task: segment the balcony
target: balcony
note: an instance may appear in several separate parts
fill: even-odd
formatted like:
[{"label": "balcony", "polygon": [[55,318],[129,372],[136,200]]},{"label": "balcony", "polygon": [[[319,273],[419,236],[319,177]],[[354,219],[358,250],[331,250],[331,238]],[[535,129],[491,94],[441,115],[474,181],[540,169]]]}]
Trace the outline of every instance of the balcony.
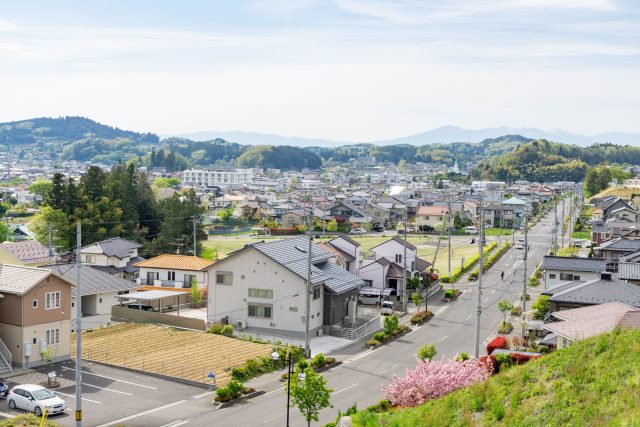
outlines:
[{"label": "balcony", "polygon": [[180,281],[161,280],[157,279],[149,282],[146,278],[138,278],[136,281],[137,284],[148,286],[164,287],[173,288],[191,288],[191,284],[186,282]]}]

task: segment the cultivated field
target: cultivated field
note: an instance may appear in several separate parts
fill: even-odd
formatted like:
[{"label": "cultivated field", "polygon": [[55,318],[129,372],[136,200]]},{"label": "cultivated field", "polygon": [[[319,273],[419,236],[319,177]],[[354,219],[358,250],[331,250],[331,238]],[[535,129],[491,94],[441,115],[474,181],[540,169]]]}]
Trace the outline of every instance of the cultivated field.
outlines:
[{"label": "cultivated field", "polygon": [[[226,384],[231,379],[231,369],[242,365],[246,360],[261,356],[269,356],[272,350],[270,345],[247,342],[218,335],[195,331],[179,330],[163,326],[126,323],[83,333],[82,359],[180,378],[198,382],[212,383],[207,378],[208,372],[215,372],[218,386]],[[71,354],[76,354],[74,348]],[[75,337],[71,342],[75,343]]]}]

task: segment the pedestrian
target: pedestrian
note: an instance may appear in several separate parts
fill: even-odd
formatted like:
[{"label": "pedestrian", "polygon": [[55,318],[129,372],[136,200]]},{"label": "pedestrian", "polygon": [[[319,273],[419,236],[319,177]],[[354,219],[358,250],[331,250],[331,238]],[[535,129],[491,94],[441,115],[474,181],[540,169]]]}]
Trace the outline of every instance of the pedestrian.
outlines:
[{"label": "pedestrian", "polygon": [[504,271],[502,271],[501,274],[501,280],[504,280]]},{"label": "pedestrian", "polygon": [[472,238],[471,244],[475,244],[475,238]]}]

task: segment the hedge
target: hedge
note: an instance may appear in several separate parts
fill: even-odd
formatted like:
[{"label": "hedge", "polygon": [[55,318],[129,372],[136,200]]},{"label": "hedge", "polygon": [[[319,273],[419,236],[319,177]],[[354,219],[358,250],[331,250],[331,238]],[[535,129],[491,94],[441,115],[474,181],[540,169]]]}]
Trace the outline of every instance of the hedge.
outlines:
[{"label": "hedge", "polygon": [[507,349],[508,347],[508,343],[505,337],[501,336],[497,336],[489,342],[486,347],[487,353],[489,355],[491,355],[495,349]]},{"label": "hedge", "polygon": [[[513,245],[511,242],[506,242],[497,252],[493,254],[487,259],[483,261],[482,271],[485,272]],[[470,278],[477,279],[479,272],[477,268],[472,274],[471,272]]]},{"label": "hedge", "polygon": [[[454,283],[465,273],[475,266],[479,260],[479,254],[472,257],[466,261],[462,268],[458,268],[453,271],[451,276],[452,280],[447,276],[440,277],[441,283]],[[483,256],[486,256],[497,247],[497,242],[491,242],[483,251]]]}]

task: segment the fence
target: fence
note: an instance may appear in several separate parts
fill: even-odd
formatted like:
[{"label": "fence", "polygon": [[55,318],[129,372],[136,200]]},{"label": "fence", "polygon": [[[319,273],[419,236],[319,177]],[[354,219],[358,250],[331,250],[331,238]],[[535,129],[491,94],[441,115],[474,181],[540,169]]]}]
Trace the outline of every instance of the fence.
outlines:
[{"label": "fence", "polygon": [[348,338],[351,340],[356,340],[365,336],[369,334],[377,331],[382,329],[381,320],[380,316],[376,316],[363,325],[351,331]]},{"label": "fence", "polygon": [[9,370],[10,371],[12,371],[12,355],[2,340],[0,340],[0,356],[6,363]]},{"label": "fence", "polygon": [[141,310],[118,306],[113,306],[111,311],[113,320],[121,320],[139,322],[145,322],[196,330],[205,331],[206,329],[205,321],[200,319],[150,311]]}]

